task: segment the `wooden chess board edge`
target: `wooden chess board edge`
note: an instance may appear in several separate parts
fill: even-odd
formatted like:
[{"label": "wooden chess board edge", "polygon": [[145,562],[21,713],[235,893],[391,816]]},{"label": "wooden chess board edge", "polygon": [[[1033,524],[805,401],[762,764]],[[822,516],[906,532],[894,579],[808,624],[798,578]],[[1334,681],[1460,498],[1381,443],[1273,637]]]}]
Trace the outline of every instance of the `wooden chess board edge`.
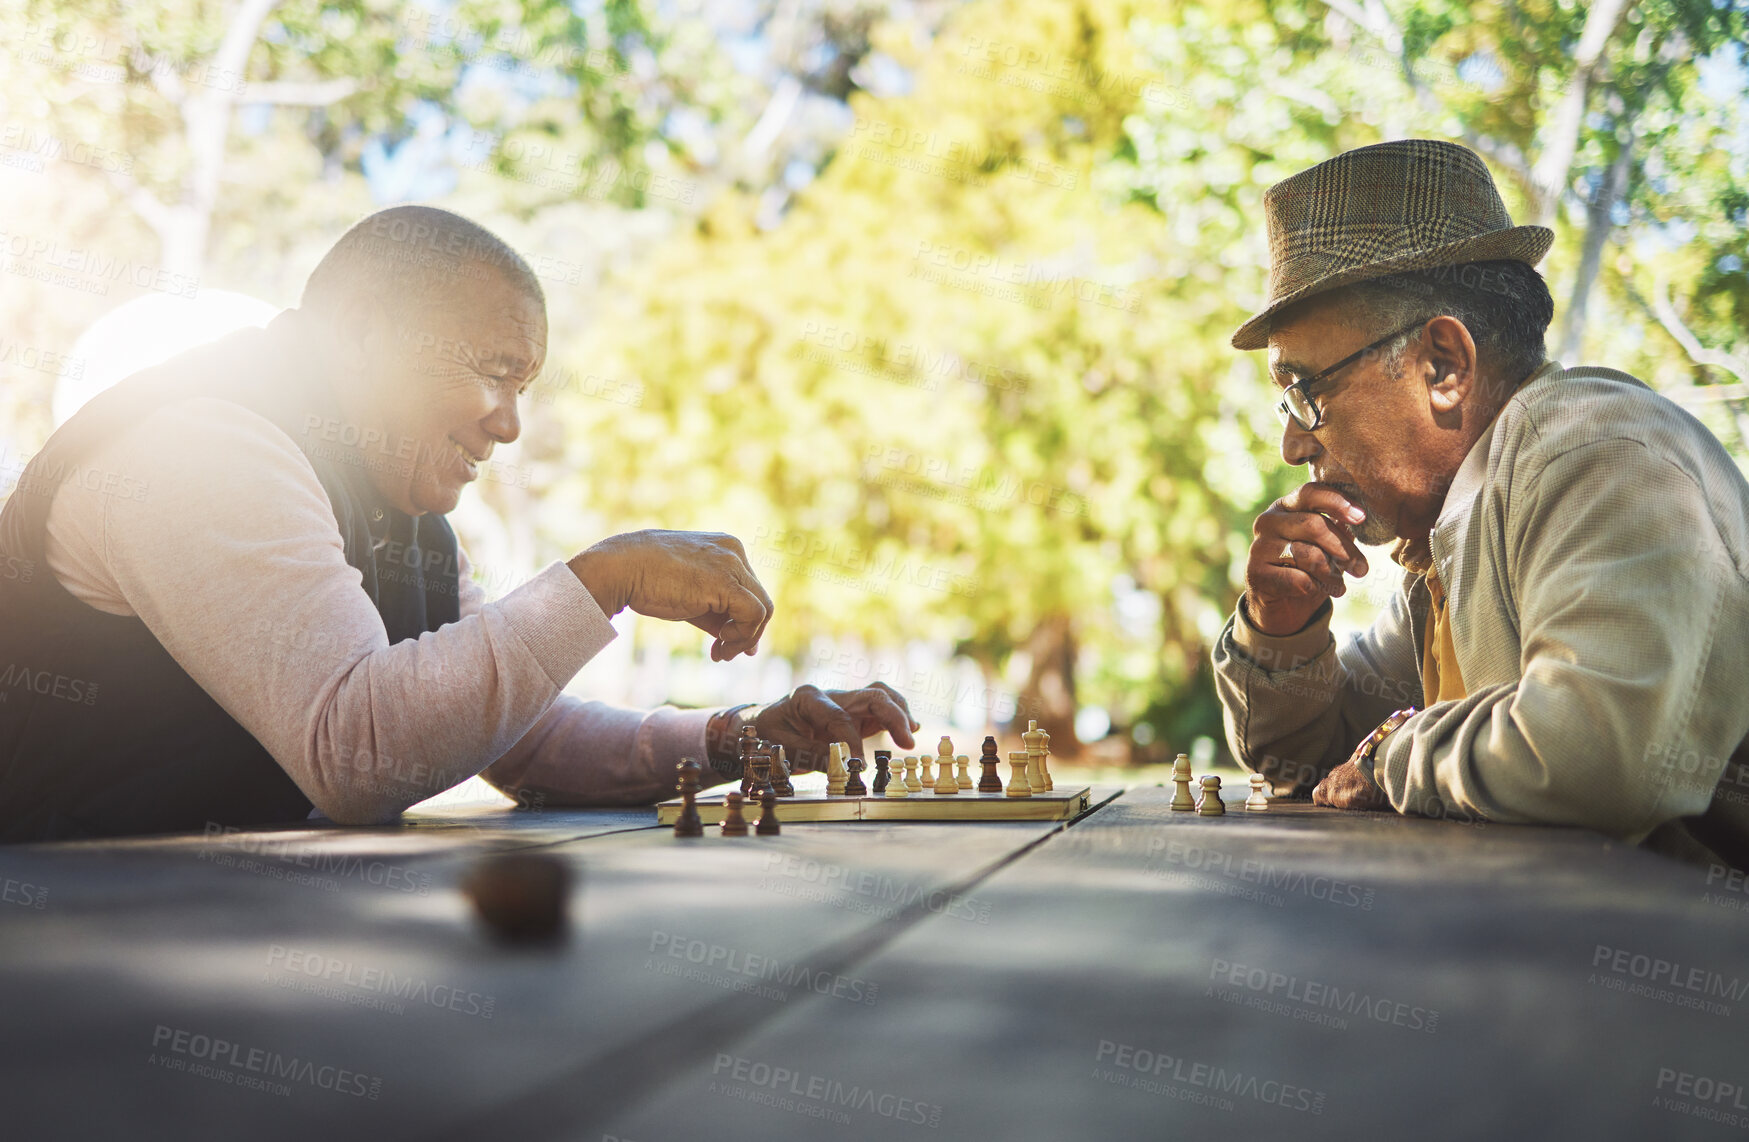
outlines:
[{"label": "wooden chess board edge", "polygon": [[[784,823],[816,823],[861,820],[896,821],[1011,821],[1072,820],[1095,808],[1091,787],[1060,788],[1028,798],[1009,798],[1003,795],[966,793],[944,796],[925,791],[904,798],[870,797],[828,797],[816,794],[778,801],[778,819]],[[697,799],[696,805],[701,821],[708,825],[721,823],[725,809],[721,796]],[[680,814],[682,802],[676,799],[657,805],[657,824],[671,826]],[[757,820],[758,807],[752,804],[745,813],[749,822]]]}]

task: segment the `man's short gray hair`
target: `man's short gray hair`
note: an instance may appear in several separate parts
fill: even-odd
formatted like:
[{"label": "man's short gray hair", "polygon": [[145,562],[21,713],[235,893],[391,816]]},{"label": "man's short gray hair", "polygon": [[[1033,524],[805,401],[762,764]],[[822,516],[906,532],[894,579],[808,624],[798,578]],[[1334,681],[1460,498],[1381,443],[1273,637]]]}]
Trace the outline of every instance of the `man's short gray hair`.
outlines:
[{"label": "man's short gray hair", "polygon": [[[1544,279],[1531,265],[1514,260],[1476,262],[1394,274],[1336,289],[1343,322],[1375,336],[1418,320],[1449,314],[1463,323],[1475,342],[1484,366],[1493,369],[1507,385],[1516,385],[1546,361],[1545,335],[1553,314],[1553,299]],[[1396,371],[1412,338],[1403,338],[1386,349],[1385,367]]]},{"label": "man's short gray hair", "polygon": [[380,299],[396,320],[417,324],[421,318],[466,297],[473,284],[496,275],[544,305],[544,290],[527,262],[492,231],[457,214],[431,206],[396,206],[367,216],[348,230],[320,261],[305,286],[300,307],[330,315],[341,313],[362,299]]}]

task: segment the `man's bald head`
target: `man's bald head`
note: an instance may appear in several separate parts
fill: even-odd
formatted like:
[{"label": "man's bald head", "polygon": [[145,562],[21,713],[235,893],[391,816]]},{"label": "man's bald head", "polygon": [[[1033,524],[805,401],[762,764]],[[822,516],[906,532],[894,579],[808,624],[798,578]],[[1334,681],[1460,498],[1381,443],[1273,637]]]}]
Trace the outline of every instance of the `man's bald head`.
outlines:
[{"label": "man's bald head", "polygon": [[381,303],[397,320],[414,324],[468,302],[481,282],[506,282],[544,306],[544,292],[533,270],[507,243],[481,225],[452,212],[428,206],[397,206],[369,215],[346,232],[325,255],[306,283],[300,308],[329,318],[344,315],[362,300]]}]

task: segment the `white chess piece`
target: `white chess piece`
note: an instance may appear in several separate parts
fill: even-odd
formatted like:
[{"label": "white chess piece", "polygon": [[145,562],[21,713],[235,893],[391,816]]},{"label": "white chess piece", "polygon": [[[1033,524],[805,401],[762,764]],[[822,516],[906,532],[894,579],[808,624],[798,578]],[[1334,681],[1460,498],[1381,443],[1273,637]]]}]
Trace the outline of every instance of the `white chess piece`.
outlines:
[{"label": "white chess piece", "polygon": [[1217,775],[1208,775],[1200,779],[1203,793],[1197,807],[1199,814],[1207,816],[1219,816],[1225,813],[1224,801],[1221,795],[1221,781]]},{"label": "white chess piece", "polygon": [[1269,801],[1266,789],[1267,783],[1266,779],[1262,774],[1250,774],[1249,782],[1251,791],[1244,807],[1249,811],[1269,810]]},{"label": "white chess piece", "polygon": [[845,764],[846,753],[843,743],[831,743],[829,747],[828,770],[828,796],[844,796],[849,774]]},{"label": "white chess piece", "polygon": [[957,795],[960,790],[960,784],[954,773],[954,760],[951,738],[941,737],[939,745],[939,754],[937,760],[937,773],[934,790],[937,795]]},{"label": "white chess piece", "polygon": [[1031,792],[1036,794],[1047,791],[1044,774],[1044,755],[1042,741],[1045,735],[1039,729],[1035,719],[1029,722],[1029,730],[1021,735],[1028,757],[1028,779]]},{"label": "white chess piece", "polygon": [[909,794],[915,794],[921,792],[922,784],[917,773],[918,761],[917,756],[907,756],[904,760],[905,771],[904,782]]},{"label": "white chess piece", "polygon": [[970,758],[966,755],[959,755],[956,759],[958,774],[957,782],[960,792],[975,792],[976,783],[969,773]]},{"label": "white chess piece", "polygon": [[1005,791],[1006,796],[1012,798],[1028,798],[1032,796],[1032,790],[1029,778],[1029,754],[1023,751],[1011,751],[1009,755],[1011,770],[1011,780]]},{"label": "white chess piece", "polygon": [[1176,786],[1176,791],[1169,808],[1174,811],[1195,811],[1197,802],[1191,792],[1193,777],[1190,760],[1186,753],[1179,753],[1175,759],[1173,780]]}]

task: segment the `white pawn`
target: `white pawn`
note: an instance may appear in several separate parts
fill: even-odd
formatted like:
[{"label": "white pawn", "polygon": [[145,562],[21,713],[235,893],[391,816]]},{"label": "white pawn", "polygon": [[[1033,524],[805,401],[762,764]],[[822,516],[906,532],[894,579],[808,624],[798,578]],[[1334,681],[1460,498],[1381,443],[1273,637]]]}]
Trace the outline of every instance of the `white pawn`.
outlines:
[{"label": "white pawn", "polygon": [[920,784],[922,788],[933,791],[936,783],[931,770],[933,759],[931,755],[921,754],[918,758],[920,769]]},{"label": "white pawn", "polygon": [[906,764],[911,759],[902,759],[893,763],[888,784],[885,791],[885,796],[889,798],[904,798],[910,796],[910,790],[906,780]]},{"label": "white pawn", "polygon": [[956,759],[958,771],[957,781],[960,792],[975,792],[976,784],[969,774],[970,758],[966,755],[959,755]]},{"label": "white pawn", "polygon": [[1031,720],[1029,724],[1029,730],[1021,735],[1028,757],[1028,776],[1031,792],[1040,793],[1047,791],[1044,773],[1044,757],[1043,740],[1046,736],[1038,728],[1037,720]]},{"label": "white pawn", "polygon": [[941,737],[939,747],[939,755],[937,759],[937,774],[934,790],[937,795],[957,795],[960,791],[960,784],[954,773],[954,760],[951,738]]},{"label": "white pawn", "polygon": [[1214,774],[1201,778],[1203,793],[1198,805],[1198,811],[1201,815],[1210,816],[1224,815],[1225,809],[1220,790],[1220,778]]},{"label": "white pawn", "polygon": [[904,760],[905,773],[904,778],[904,784],[910,794],[920,793],[922,784],[918,777],[917,768],[918,758],[914,756],[907,756]]},{"label": "white pawn", "polygon": [[827,775],[828,773],[828,796],[844,796],[849,774],[845,762],[845,749],[841,743],[830,743]]},{"label": "white pawn", "polygon": [[1006,796],[1012,798],[1028,798],[1032,796],[1031,784],[1028,778],[1028,754],[1023,751],[1014,751],[1009,754],[1011,769],[1011,780],[1005,791]]},{"label": "white pawn", "polygon": [[1244,807],[1249,811],[1267,810],[1269,806],[1269,801],[1266,789],[1267,783],[1266,779],[1263,775],[1254,773],[1250,776],[1249,781],[1251,791]]},{"label": "white pawn", "polygon": [[1193,777],[1190,759],[1186,753],[1179,753],[1175,759],[1173,779],[1177,789],[1169,807],[1174,811],[1196,811],[1196,802],[1191,792]]}]

